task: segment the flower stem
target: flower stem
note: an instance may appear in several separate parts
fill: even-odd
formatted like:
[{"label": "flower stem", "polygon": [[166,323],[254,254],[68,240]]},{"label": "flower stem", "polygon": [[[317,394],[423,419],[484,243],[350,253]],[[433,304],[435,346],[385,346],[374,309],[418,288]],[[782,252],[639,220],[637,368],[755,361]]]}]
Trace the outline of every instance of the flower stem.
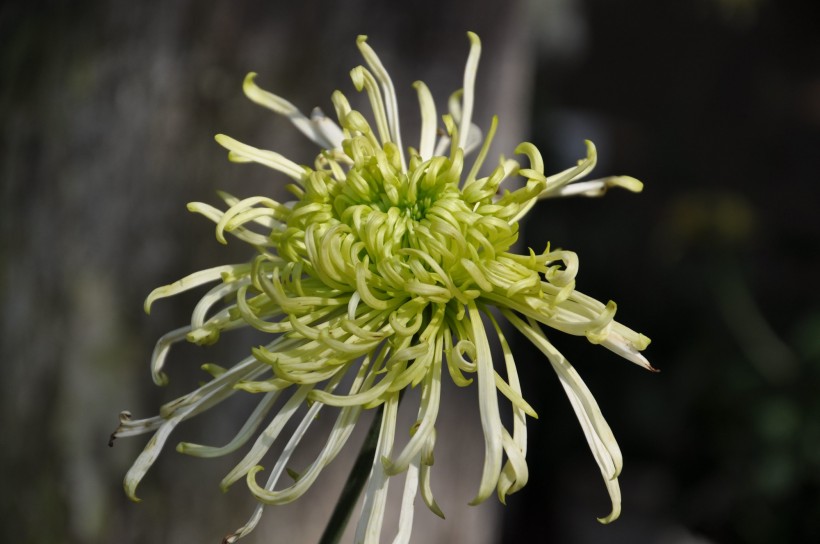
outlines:
[{"label": "flower stem", "polygon": [[383,412],[383,405],[375,415],[357,458],[352,468],[347,480],[320,540],[318,544],[335,544],[340,541],[359,496],[368,479],[377,447]]}]

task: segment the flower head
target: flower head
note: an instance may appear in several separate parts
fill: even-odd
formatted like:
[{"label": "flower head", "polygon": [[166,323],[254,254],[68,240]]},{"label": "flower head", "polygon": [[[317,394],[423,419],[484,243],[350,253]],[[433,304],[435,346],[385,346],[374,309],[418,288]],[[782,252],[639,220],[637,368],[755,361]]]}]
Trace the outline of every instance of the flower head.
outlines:
[{"label": "flower head", "polygon": [[[217,281],[194,308],[191,323],[160,338],[151,363],[155,382],[164,384],[163,363],[171,345],[184,339],[201,345],[216,342],[223,331],[249,326],[271,335],[271,340],[228,369],[205,365],[213,379],[194,391],[164,406],[157,417],[134,421],[124,412],[114,437],[156,432],[125,478],[126,493],[136,500],[135,490],[176,426],[240,391],[259,395],[259,404],[231,442],[219,448],[181,442],[177,451],[208,458],[232,452],[256,436],[246,455],[221,482],[226,487],[244,477],[256,498],[263,504],[283,504],[299,498],[342,449],[364,410],[382,406],[383,415],[356,541],[378,542],[389,477],[405,473],[400,541],[409,538],[415,496],[419,493],[432,511],[442,515],[434,499],[430,479],[442,382],[446,373],[457,386],[477,386],[485,450],[484,468],[473,505],[496,493],[501,501],[527,483],[525,418],[537,416],[523,396],[512,352],[491,308],[495,309],[547,356],[574,408],[612,498],[612,512],[600,521],[613,521],[621,511],[618,478],[622,462],[617,444],[594,399],[575,370],[547,339],[544,327],[587,338],[648,369],[653,369],[640,353],[650,340],[615,321],[615,303],[602,303],[575,290],[578,259],[572,251],[546,249],[521,255],[510,252],[519,235],[519,221],[540,199],[570,195],[598,196],[614,185],[638,192],[642,183],[626,176],[579,182],[595,165],[595,147],[587,141],[587,157],[571,168],[547,177],[539,150],[525,142],[514,151],[526,158],[526,165],[502,157],[489,175],[478,177],[498,122],[493,119],[485,138],[471,120],[480,41],[469,32],[471,46],[464,75],[464,88],[451,97],[440,134],[434,102],[426,85],[416,81],[422,124],[418,149],[403,147],[395,91],[389,75],[362,35],[356,42],[367,64],[350,71],[355,88],[368,94],[373,122],[352,108],[342,92],[332,94],[338,125],[317,109],[309,118],[287,101],[259,88],[249,73],[243,87],[249,99],[286,117],[321,148],[313,167],[301,166],[272,151],[260,150],[220,134],[216,138],[235,162],[258,162],[291,179],[292,202],[283,203],[261,195],[240,200],[224,193],[225,212],[199,202],[188,207],[216,222],[216,239],[225,244],[227,233],[254,247],[256,256],[248,263],[220,266],[193,274],[149,294],[146,312],[155,300]],[[320,454],[292,484],[276,488],[293,452],[322,408],[338,407],[337,419]],[[399,398],[407,387],[422,388],[417,420],[405,445],[394,444]],[[259,462],[277,439],[287,440],[266,482],[258,484]],[[512,405],[512,430],[504,427],[499,412],[499,393]],[[289,439],[279,434],[302,406],[309,407]],[[226,540],[233,541],[249,532],[259,519],[261,504],[249,522]],[[490,341],[500,346],[504,364],[493,365]],[[511,190],[504,189],[514,177],[525,180]],[[464,156],[477,148],[478,154],[470,164]]]}]

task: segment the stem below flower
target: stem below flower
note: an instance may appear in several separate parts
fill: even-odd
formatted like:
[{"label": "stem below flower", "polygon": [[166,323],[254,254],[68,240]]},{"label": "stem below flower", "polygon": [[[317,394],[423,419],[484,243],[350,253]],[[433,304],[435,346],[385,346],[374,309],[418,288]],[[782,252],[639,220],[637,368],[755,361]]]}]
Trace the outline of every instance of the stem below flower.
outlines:
[{"label": "stem below flower", "polygon": [[321,538],[318,544],[335,544],[340,542],[354,507],[357,502],[363,488],[368,480],[377,446],[384,406],[380,406],[371,424],[360,451]]}]

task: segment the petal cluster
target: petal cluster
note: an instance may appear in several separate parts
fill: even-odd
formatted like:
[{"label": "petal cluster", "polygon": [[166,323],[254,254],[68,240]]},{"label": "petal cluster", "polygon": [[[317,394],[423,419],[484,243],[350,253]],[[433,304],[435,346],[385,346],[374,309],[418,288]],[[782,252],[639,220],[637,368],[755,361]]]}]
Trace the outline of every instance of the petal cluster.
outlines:
[{"label": "petal cluster", "polygon": [[[379,541],[390,477],[404,474],[403,506],[396,541],[405,543],[410,537],[414,499],[419,493],[432,512],[443,515],[433,496],[431,477],[442,381],[477,387],[485,448],[484,468],[472,505],[496,493],[501,501],[528,482],[526,416],[537,417],[524,398],[512,352],[496,316],[502,316],[545,354],[571,402],[612,498],[612,512],[600,521],[617,519],[621,507],[617,477],[623,464],[619,448],[594,399],[575,370],[547,339],[544,327],[587,338],[648,369],[653,369],[641,353],[650,340],[614,320],[616,304],[600,302],[574,289],[579,260],[573,252],[549,248],[520,255],[511,251],[519,235],[519,220],[541,199],[571,195],[598,196],[614,185],[638,192],[642,185],[625,175],[580,182],[595,166],[595,147],[587,141],[587,157],[562,172],[546,176],[542,157],[533,144],[523,143],[514,150],[526,160],[501,158],[481,176],[497,124],[494,118],[485,137],[472,120],[474,84],[481,48],[478,37],[471,33],[463,89],[451,96],[440,127],[432,95],[423,83],[415,82],[422,119],[418,148],[402,146],[395,89],[388,73],[363,36],[356,41],[366,63],[350,71],[355,88],[367,95],[373,115],[365,118],[338,90],[332,97],[337,123],[316,109],[308,118],[289,102],[258,87],[252,73],[243,85],[249,99],[287,118],[322,149],[311,166],[300,165],[275,152],[259,149],[220,134],[215,138],[233,161],[262,163],[290,179],[291,202],[280,202],[262,195],[241,199],[221,193],[227,209],[194,202],[188,208],[216,222],[216,239],[226,244],[228,234],[253,247],[255,257],[249,262],[200,271],[152,292],[146,301],[146,312],[155,300],[215,282],[194,308],[190,324],[165,335],[157,344],[150,369],[157,384],[168,381],[162,369],[171,345],[184,340],[202,345],[216,342],[224,331],[250,326],[271,336],[269,341],[229,368],[205,365],[212,379],[194,391],[163,406],[156,417],[133,421],[125,411],[114,437],[156,433],[125,477],[126,494],[136,500],[136,488],[177,425],[241,391],[258,395],[258,405],[230,443],[217,447],[180,442],[177,451],[204,458],[228,454],[251,442],[244,457],[222,481],[224,488],[243,478],[260,503],[248,523],[226,539],[230,543],[250,532],[259,520],[263,504],[284,504],[299,498],[341,450],[365,410],[382,407],[381,426],[356,538],[360,542]],[[279,484],[294,452],[321,410],[334,409],[337,417],[320,453],[295,481]],[[397,415],[403,390],[420,386],[421,398],[409,440],[397,442]],[[277,459],[263,482],[260,463],[276,443]],[[512,428],[503,425],[498,405],[501,398],[512,407]],[[491,343],[500,347],[504,363],[492,361]],[[299,420],[289,437],[281,432],[291,420]],[[477,149],[476,158],[467,164],[464,156]]]}]

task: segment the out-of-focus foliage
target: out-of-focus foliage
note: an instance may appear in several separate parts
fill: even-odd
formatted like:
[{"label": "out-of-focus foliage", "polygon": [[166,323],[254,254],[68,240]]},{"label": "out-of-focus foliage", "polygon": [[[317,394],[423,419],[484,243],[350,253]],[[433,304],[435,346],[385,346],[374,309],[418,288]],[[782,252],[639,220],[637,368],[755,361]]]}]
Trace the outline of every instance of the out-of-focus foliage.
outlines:
[{"label": "out-of-focus foliage", "polygon": [[[564,477],[538,474],[543,496],[529,490],[512,507],[505,533],[511,541],[526,519],[527,531],[542,531],[558,542],[812,542],[820,539],[820,354],[820,302],[815,285],[820,274],[820,190],[820,107],[820,6],[806,1],[756,2],[743,25],[711,2],[587,1],[584,22],[588,39],[581,59],[570,62],[549,59],[540,66],[534,101],[534,138],[563,161],[567,133],[580,132],[612,145],[607,171],[631,171],[647,185],[641,197],[591,211],[583,201],[576,208],[541,206],[541,217],[529,223],[528,244],[548,232],[554,244],[576,250],[582,255],[579,278],[618,298],[621,310],[653,336],[648,353],[662,374],[648,377],[624,372],[589,383],[605,410],[621,410],[611,423],[622,441],[626,463],[623,472],[624,514],[618,524],[605,530],[582,525],[578,511],[600,512],[606,499],[589,505],[581,491],[572,503],[563,505],[557,491],[570,479],[586,492],[595,474],[575,453],[578,440],[556,418],[541,418],[543,442],[553,445],[552,463],[573,466]],[[581,369],[614,363],[581,346],[562,347]],[[543,399],[539,414],[558,408],[552,399]],[[593,228],[575,229],[579,215]],[[529,377],[530,383],[550,378],[540,373]],[[542,447],[534,437],[533,451]]]}]

